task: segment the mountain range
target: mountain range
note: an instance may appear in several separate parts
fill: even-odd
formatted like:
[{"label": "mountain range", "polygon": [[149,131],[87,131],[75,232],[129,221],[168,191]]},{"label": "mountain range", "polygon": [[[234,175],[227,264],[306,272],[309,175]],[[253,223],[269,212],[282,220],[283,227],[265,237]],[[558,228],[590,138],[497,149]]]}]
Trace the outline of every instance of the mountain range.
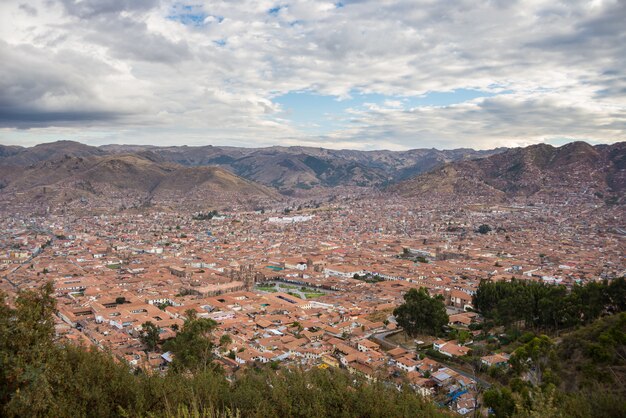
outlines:
[{"label": "mountain range", "polygon": [[427,173],[400,182],[390,187],[390,190],[404,197],[417,197],[427,195],[489,197],[498,200],[529,197],[566,201],[571,197],[587,197],[607,200],[614,203],[623,201],[626,188],[626,142],[592,146],[584,142],[573,142],[560,147],[542,144],[512,149],[483,158],[444,164]]},{"label": "mountain range", "polygon": [[30,148],[0,146],[0,163],[4,166],[24,166],[69,155],[75,157],[122,155],[131,154],[158,163],[174,163],[188,167],[207,166],[216,166],[224,168],[239,176],[285,192],[301,189],[307,190],[314,187],[357,186],[366,187],[377,186],[411,177],[448,162],[476,158],[495,154],[504,150],[477,151],[469,149],[446,150],[420,149],[405,151],[369,151],[339,150],[305,147],[286,147],[248,148],[214,146],[210,145],[197,147],[182,146],[166,147],[123,145],[109,145],[95,147],[69,141],[60,141],[38,145]]},{"label": "mountain range", "polygon": [[420,149],[405,151],[362,151],[299,147],[246,148],[209,146],[195,147],[184,146],[168,147],[122,145],[91,146],[71,141],[58,141],[28,148],[15,146],[0,146],[0,187],[4,196],[21,196],[20,201],[28,200],[58,203],[75,201],[115,199],[121,207],[147,206],[154,203],[174,205],[182,203],[203,206],[208,201],[227,204],[248,202],[261,207],[263,201],[281,201],[282,195],[307,196],[318,190],[332,190],[337,187],[377,188],[386,193],[409,198],[427,196],[487,198],[498,200],[525,197],[549,197],[587,196],[616,203],[623,201],[626,184],[626,143],[592,146],[583,142],[575,142],[559,147],[543,144],[522,148],[476,151],[469,149],[446,150]]},{"label": "mountain range", "polygon": [[267,200],[276,201],[283,197],[275,190],[238,176],[223,168],[211,166],[189,167],[171,163],[159,163],[138,155],[125,154],[96,156],[82,153],[83,148],[76,147],[71,154],[66,154],[61,157],[55,154],[49,159],[27,165],[5,165],[0,162],[0,183],[2,197],[13,198],[20,203],[27,202],[61,206],[71,204],[80,204],[98,207],[116,206],[120,208],[144,207],[154,205],[175,207],[181,205],[199,208],[239,205],[260,205]]}]

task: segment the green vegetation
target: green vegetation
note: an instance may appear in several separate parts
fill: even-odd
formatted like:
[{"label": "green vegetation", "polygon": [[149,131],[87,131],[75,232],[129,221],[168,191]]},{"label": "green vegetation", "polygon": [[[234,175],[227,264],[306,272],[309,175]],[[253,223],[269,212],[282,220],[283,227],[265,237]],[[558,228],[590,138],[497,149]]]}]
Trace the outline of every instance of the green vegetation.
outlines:
[{"label": "green vegetation", "polygon": [[466,330],[462,329],[453,329],[447,334],[448,338],[456,340],[461,344],[463,344],[471,340],[472,340],[472,336],[470,332]]},{"label": "green vegetation", "polygon": [[623,383],[626,379],[626,312],[618,315],[604,318],[574,332],[566,336],[558,347],[557,354],[559,358],[566,359],[558,371],[566,388],[571,390],[577,388],[592,388],[598,383],[603,383],[614,388],[624,389]]},{"label": "green vegetation", "polygon": [[367,283],[376,283],[384,281],[385,280],[381,277],[377,275],[368,274],[364,275],[360,275],[356,272],[353,276],[354,279],[363,281]]},{"label": "green vegetation", "polygon": [[434,297],[430,297],[426,289],[421,287],[419,290],[412,288],[404,296],[405,303],[397,307],[393,312],[399,325],[404,329],[407,334],[414,337],[420,334],[441,335],[443,332],[443,327],[448,324],[449,320],[442,296],[438,295]]},{"label": "green vegetation", "polygon": [[167,307],[172,306],[173,306],[171,302],[169,301],[165,301],[167,302],[159,303],[155,303],[155,306],[161,310],[163,310],[164,311]]},{"label": "green vegetation", "polygon": [[477,232],[481,234],[486,234],[493,230],[492,229],[489,225],[483,224],[478,227]]},{"label": "green vegetation", "polygon": [[597,318],[604,312],[620,312],[626,309],[626,282],[623,278],[601,283],[591,282],[583,286],[577,285],[569,293],[565,286],[558,286],[532,282],[513,280],[509,282],[500,282],[482,281],[473,299],[474,306],[486,318],[498,325],[514,325],[535,330],[559,330],[589,323]]},{"label": "green vegetation", "polygon": [[197,318],[195,311],[189,309],[186,313],[187,319],[184,324],[182,329],[177,333],[176,337],[167,341],[164,345],[164,350],[173,353],[174,359],[172,366],[175,370],[184,371],[194,371],[198,370],[205,372],[212,368],[212,364],[213,356],[212,352],[214,345],[211,336],[212,332],[217,324],[214,320],[205,318]]},{"label": "green vegetation", "polygon": [[180,296],[181,297],[193,295],[193,296],[197,296],[202,295],[197,290],[189,288],[181,288],[176,296]]},{"label": "green vegetation", "polygon": [[140,334],[140,338],[142,342],[146,345],[148,351],[154,351],[157,347],[160,340],[160,328],[150,321],[142,324],[142,330]]},{"label": "green vegetation", "polygon": [[626,392],[623,382],[626,377],[626,312],[616,315],[599,319],[591,324],[565,336],[562,342],[558,344],[546,336],[535,337],[515,350],[510,362],[512,366],[507,375],[508,385],[492,388],[484,393],[484,403],[493,410],[496,417],[523,417],[530,416],[563,417],[626,417]]},{"label": "green vegetation", "polygon": [[[623,383],[626,378],[626,304],[626,283],[622,277],[614,281],[576,286],[569,291],[565,287],[515,281],[507,283],[481,282],[473,303],[488,320],[484,330],[487,336],[488,324],[507,327],[509,331],[489,339],[488,348],[494,343],[508,345],[507,350],[512,351],[509,368],[490,368],[489,374],[501,382],[503,386],[495,386],[484,393],[484,403],[493,410],[496,417],[523,417],[530,416],[563,417],[626,417],[626,391]],[[546,335],[537,335],[536,331],[557,332],[572,328],[576,329],[555,340]]]},{"label": "green vegetation", "polygon": [[134,372],[127,364],[114,360],[109,353],[54,343],[54,322],[52,318],[55,308],[52,285],[48,284],[39,290],[21,292],[12,309],[5,301],[5,296],[0,294],[0,415],[8,417],[36,416],[73,417],[82,416],[105,417],[158,417],[162,416],[199,417],[284,417],[376,417],[401,416],[440,417],[446,414],[411,391],[399,391],[382,383],[370,383],[336,369],[303,371],[298,369],[255,367],[245,370],[231,383],[213,366],[211,334],[214,324],[211,320],[198,319],[190,315],[179,335],[165,344],[175,355],[174,365],[166,374]]},{"label": "green vegetation", "polygon": [[200,213],[193,215],[192,219],[194,220],[198,220],[202,221],[207,220],[211,220],[213,217],[218,216],[218,212],[215,210],[213,210],[206,213]]}]

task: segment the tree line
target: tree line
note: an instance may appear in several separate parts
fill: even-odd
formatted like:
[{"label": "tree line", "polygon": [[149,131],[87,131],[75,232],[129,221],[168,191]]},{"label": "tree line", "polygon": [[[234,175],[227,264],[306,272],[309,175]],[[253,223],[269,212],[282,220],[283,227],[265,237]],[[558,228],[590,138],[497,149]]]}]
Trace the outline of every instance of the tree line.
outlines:
[{"label": "tree line", "polygon": [[473,299],[474,308],[486,318],[496,324],[505,326],[516,325],[535,330],[559,330],[587,324],[598,318],[604,313],[613,313],[625,311],[626,305],[626,282],[623,277],[612,281],[590,282],[584,285],[575,285],[570,289],[563,285],[553,285],[540,282],[524,281],[514,279],[509,282],[482,280]]}]

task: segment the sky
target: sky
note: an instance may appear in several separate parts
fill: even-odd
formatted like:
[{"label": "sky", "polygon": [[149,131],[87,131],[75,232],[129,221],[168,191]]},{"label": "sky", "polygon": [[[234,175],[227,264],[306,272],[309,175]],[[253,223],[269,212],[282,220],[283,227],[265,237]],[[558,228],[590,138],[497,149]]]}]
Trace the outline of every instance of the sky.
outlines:
[{"label": "sky", "polygon": [[248,146],[293,145],[354,149],[471,148],[519,147],[541,142],[559,145],[579,139],[593,144],[626,141],[626,0],[563,1],[515,0],[351,0],[336,1],[288,0],[171,1],[163,0],[1,0],[0,5],[0,144],[27,146],[57,140],[74,140],[89,144],[216,145]]}]

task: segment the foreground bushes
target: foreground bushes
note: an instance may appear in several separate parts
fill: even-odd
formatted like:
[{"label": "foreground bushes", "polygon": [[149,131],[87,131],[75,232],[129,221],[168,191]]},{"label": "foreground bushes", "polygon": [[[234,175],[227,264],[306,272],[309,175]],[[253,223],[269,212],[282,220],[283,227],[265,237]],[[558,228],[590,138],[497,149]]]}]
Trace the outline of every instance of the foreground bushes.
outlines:
[{"label": "foreground bushes", "polygon": [[435,417],[444,415],[435,406],[411,392],[399,392],[395,388],[379,384],[369,384],[337,370],[285,370],[275,371],[269,368],[249,369],[231,383],[215,368],[173,371],[163,376],[133,372],[128,366],[115,360],[110,354],[73,346],[59,346],[53,342],[54,330],[53,321],[54,303],[51,286],[47,285],[38,292],[23,292],[19,297],[14,308],[9,308],[0,294],[0,415],[12,417],[41,416],[68,417],[93,416],[99,417],[128,416],[236,417],[240,416],[267,417],[353,417],[414,416]]}]

